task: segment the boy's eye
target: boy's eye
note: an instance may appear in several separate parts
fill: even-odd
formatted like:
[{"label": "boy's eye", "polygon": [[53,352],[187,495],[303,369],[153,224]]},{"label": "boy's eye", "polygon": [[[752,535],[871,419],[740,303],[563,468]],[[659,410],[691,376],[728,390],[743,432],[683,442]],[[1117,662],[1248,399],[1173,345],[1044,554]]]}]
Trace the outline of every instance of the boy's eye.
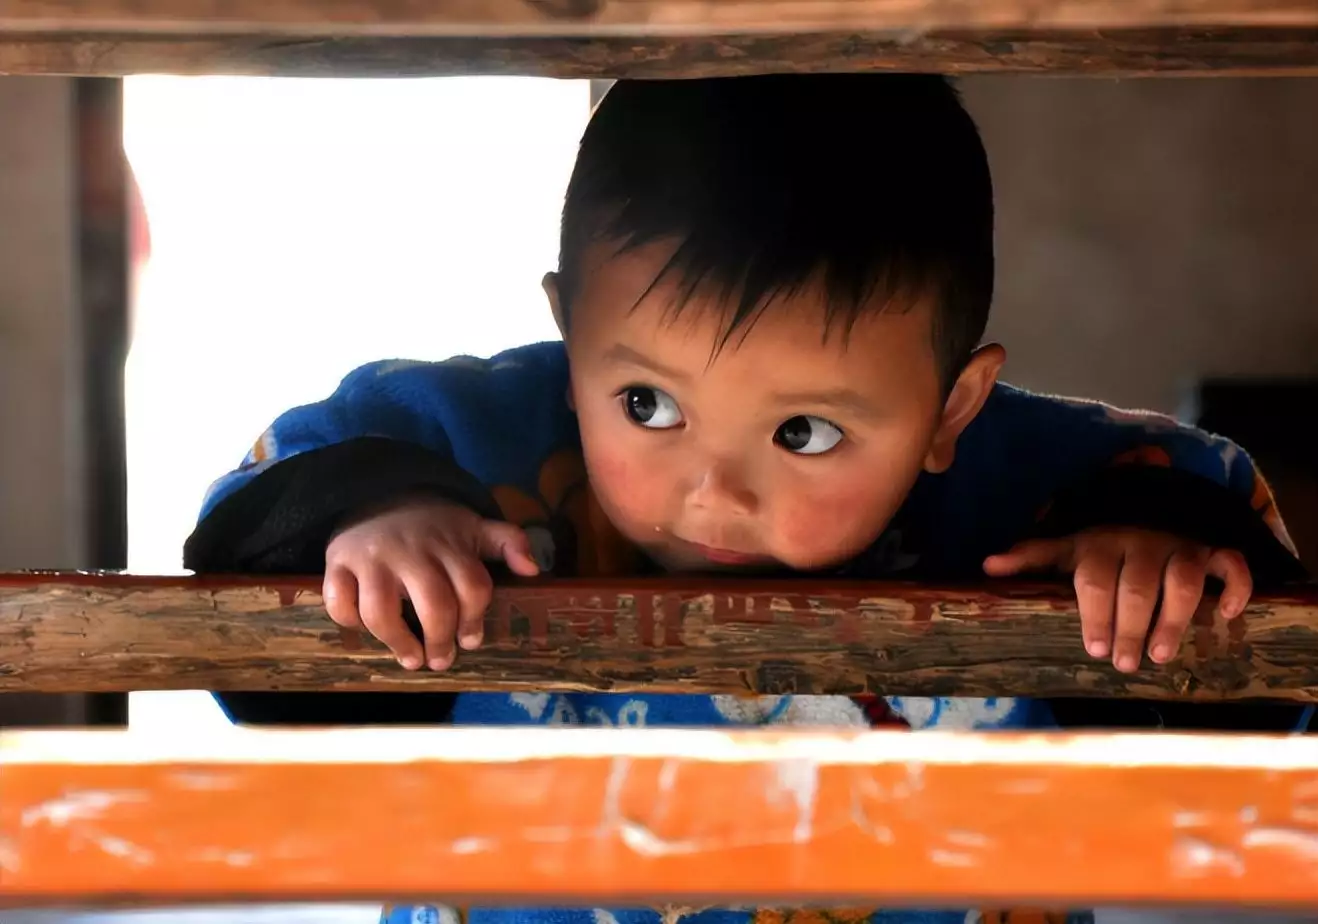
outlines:
[{"label": "boy's eye", "polygon": [[636,424],[651,429],[669,429],[680,425],[683,421],[681,411],[673,398],[661,390],[642,386],[634,386],[625,389],[621,396],[624,409],[628,417]]},{"label": "boy's eye", "polygon": [[822,454],[834,448],[844,437],[840,428],[823,418],[807,415],[799,415],[782,423],[774,434],[774,443],[791,452],[806,455]]}]

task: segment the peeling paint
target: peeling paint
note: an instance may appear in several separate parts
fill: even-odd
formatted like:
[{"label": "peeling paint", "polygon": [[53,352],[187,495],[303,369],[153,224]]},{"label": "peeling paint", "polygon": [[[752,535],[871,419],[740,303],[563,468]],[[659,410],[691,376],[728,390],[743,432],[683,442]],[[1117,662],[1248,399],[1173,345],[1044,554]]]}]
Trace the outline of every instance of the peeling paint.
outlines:
[{"label": "peeling paint", "polygon": [[450,848],[453,853],[459,855],[467,855],[495,850],[497,845],[495,840],[485,837],[465,837],[454,841]]},{"label": "peeling paint", "polygon": [[20,827],[29,828],[45,823],[53,827],[65,827],[75,821],[97,820],[108,809],[124,803],[140,803],[148,801],[147,794],[137,791],[88,790],[84,791],[67,791],[59,798],[46,801],[24,809],[20,816]]},{"label": "peeling paint", "polygon": [[1247,849],[1266,848],[1280,848],[1305,855],[1310,861],[1318,861],[1318,832],[1296,828],[1274,826],[1276,827],[1258,827],[1246,832],[1242,838],[1241,845]]},{"label": "peeling paint", "polygon": [[1226,873],[1236,877],[1243,876],[1246,871],[1245,861],[1241,855],[1234,850],[1194,837],[1181,837],[1176,840],[1171,859],[1174,874],[1199,878],[1216,876]]},{"label": "peeling paint", "polygon": [[89,838],[102,852],[113,857],[125,859],[139,865],[150,865],[154,860],[154,853],[119,837],[99,834],[90,834]]},{"label": "peeling paint", "polygon": [[792,838],[795,843],[804,843],[812,839],[815,805],[818,789],[818,767],[813,761],[797,759],[774,764],[776,793],[788,792],[796,803],[797,816]]}]

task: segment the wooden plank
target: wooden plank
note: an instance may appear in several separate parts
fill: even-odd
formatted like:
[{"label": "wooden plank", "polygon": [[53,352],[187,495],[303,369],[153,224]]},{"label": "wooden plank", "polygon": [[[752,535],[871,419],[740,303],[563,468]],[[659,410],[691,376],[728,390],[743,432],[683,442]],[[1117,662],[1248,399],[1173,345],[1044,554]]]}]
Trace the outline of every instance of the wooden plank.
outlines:
[{"label": "wooden plank", "polygon": [[1059,73],[1114,77],[1162,74],[1189,76],[1318,75],[1318,29],[1171,29],[1128,31],[1045,31],[935,32],[916,35],[867,32],[834,32],[804,35],[733,35],[680,39],[660,37],[511,37],[496,40],[466,37],[381,38],[377,37],[283,38],[266,36],[6,35],[0,30],[0,73],[122,76],[140,73],[309,77],[524,75],[567,78],[660,78],[728,76],[762,73],[849,71],[934,71],[952,73]]},{"label": "wooden plank", "polygon": [[1310,737],[947,734],[470,728],[423,731],[240,732],[212,742],[106,732],[0,734],[0,904],[415,899],[494,904],[786,904],[988,906],[1168,903],[1318,906],[1318,739]]},{"label": "wooden plank", "polygon": [[406,672],[372,639],[339,629],[325,616],[316,579],[146,577],[112,574],[0,574],[0,691],[112,691],[186,688],[221,690],[577,690],[942,695],[1126,696],[1199,700],[1271,699],[1318,702],[1318,587],[1254,600],[1243,617],[1230,623],[1214,622],[1211,599],[1202,609],[1176,661],[1124,676],[1083,654],[1074,594],[1064,585],[994,583],[973,587],[935,587],[859,582],[651,579],[528,582],[499,587],[486,621],[485,644],[444,673]]},{"label": "wooden plank", "polygon": [[641,0],[445,0],[441,3],[412,0],[7,0],[0,10],[0,31],[33,34],[68,32],[150,35],[213,34],[301,37],[481,35],[644,35],[777,34],[858,30],[922,33],[939,29],[1100,29],[1201,26],[1318,26],[1318,6],[1310,0],[903,0]]}]

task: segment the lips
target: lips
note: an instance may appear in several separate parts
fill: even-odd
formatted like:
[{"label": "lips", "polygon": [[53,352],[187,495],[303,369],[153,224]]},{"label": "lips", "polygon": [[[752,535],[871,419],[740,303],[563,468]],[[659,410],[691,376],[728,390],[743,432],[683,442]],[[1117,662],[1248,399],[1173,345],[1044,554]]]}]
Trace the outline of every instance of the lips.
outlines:
[{"label": "lips", "polygon": [[763,564],[767,559],[763,556],[746,553],[704,545],[699,543],[689,543],[690,548],[703,558],[715,564],[730,565],[744,565]]}]

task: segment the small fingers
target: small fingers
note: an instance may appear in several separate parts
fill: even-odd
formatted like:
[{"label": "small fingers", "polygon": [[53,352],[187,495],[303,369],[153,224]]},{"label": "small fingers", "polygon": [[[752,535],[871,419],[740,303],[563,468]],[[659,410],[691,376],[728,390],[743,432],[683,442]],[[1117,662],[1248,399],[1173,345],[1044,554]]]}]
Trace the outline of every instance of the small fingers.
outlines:
[{"label": "small fingers", "polygon": [[1027,572],[1049,570],[1068,567],[1073,553],[1074,543],[1071,538],[1044,540],[1032,540],[1019,543],[1007,552],[986,558],[983,566],[986,574],[992,577],[1007,577]]},{"label": "small fingers", "polygon": [[1162,664],[1171,660],[1175,655],[1202,599],[1210,551],[1203,547],[1186,547],[1175,552],[1167,562],[1163,582],[1162,604],[1149,645],[1149,656],[1156,663]]},{"label": "small fingers", "polygon": [[399,577],[421,625],[425,660],[431,670],[446,670],[454,660],[454,635],[457,622],[457,602],[453,589],[441,563],[429,558],[423,557],[410,561],[406,568],[400,569]]},{"label": "small fingers", "polygon": [[1128,550],[1122,564],[1118,585],[1113,652],[1113,664],[1121,672],[1132,672],[1138,669],[1145,643],[1162,588],[1164,572],[1172,551],[1168,546],[1141,546]]},{"label": "small fingers", "polygon": [[457,607],[457,635],[459,643],[464,650],[474,650],[479,647],[483,639],[484,619],[493,594],[493,581],[484,563],[466,555],[455,554],[444,558],[444,564],[456,595]]},{"label": "small fingers", "polygon": [[369,563],[357,568],[358,604],[362,622],[369,631],[392,651],[404,668],[411,670],[419,669],[423,662],[423,646],[402,618],[402,589],[393,571],[378,563]]},{"label": "small fingers", "polygon": [[341,565],[333,565],[327,567],[322,586],[323,601],[330,618],[341,627],[353,630],[364,630],[357,603],[357,581],[351,570]]},{"label": "small fingers", "polygon": [[1224,589],[1219,600],[1218,611],[1227,620],[1233,619],[1242,614],[1252,597],[1253,589],[1252,575],[1246,560],[1240,552],[1233,550],[1219,549],[1212,552],[1207,563],[1207,571],[1224,582]]},{"label": "small fingers", "polygon": [[1112,632],[1118,580],[1121,568],[1120,553],[1112,548],[1096,547],[1080,557],[1074,573],[1074,584],[1081,621],[1082,636],[1086,650],[1093,658],[1106,658],[1112,650]]}]

